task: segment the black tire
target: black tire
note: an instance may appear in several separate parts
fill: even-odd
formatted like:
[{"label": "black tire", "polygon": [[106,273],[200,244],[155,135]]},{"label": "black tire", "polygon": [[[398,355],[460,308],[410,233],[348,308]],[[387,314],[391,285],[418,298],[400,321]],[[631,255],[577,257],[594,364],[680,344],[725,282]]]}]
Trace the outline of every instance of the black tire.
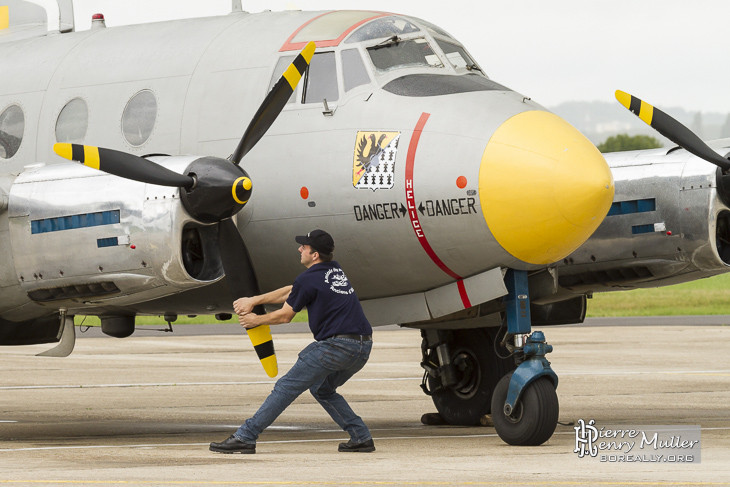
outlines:
[{"label": "black tire", "polygon": [[492,419],[495,429],[502,440],[510,445],[527,446],[534,446],[541,445],[549,439],[556,429],[559,413],[559,404],[555,388],[552,381],[547,377],[543,376],[528,385],[524,390],[511,416],[505,416],[503,408],[507,396],[510,379],[513,373],[511,372],[500,380],[495,389],[492,401]]},{"label": "black tire", "polygon": [[[478,425],[481,417],[490,413],[493,393],[495,388],[501,377],[515,369],[514,359],[510,357],[506,359],[498,358],[494,350],[494,340],[499,327],[454,330],[454,339],[450,346],[452,363],[459,356],[466,359],[468,365],[461,384],[455,388],[439,389],[433,393],[432,399],[439,413],[448,424],[459,425],[469,426]],[[507,354],[506,350],[502,349],[502,353]]]}]

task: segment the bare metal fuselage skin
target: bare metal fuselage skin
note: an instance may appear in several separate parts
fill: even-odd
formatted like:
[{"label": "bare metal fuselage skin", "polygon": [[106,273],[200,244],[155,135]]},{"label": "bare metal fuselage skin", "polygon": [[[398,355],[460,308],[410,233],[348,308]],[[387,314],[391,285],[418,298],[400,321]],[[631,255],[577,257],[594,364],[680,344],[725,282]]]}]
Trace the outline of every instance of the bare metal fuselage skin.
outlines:
[{"label": "bare metal fuselage skin", "polygon": [[[727,272],[730,259],[727,246],[730,214],[727,191],[721,184],[723,178],[717,167],[700,159],[677,147],[608,154],[606,158],[612,170],[616,184],[615,204],[599,228],[583,246],[558,264],[560,287],[579,293],[589,293],[664,286]],[[709,144],[717,153],[726,154],[730,151],[730,140],[718,140]]]}]

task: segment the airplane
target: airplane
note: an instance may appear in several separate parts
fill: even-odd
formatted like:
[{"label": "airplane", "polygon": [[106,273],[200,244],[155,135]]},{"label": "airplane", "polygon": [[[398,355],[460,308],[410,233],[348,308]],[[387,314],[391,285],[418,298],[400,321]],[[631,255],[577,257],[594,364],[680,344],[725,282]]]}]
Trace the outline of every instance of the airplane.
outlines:
[{"label": "airplane", "polygon": [[[677,144],[676,148],[603,155],[572,126],[534,101],[491,79],[460,42],[435,24],[406,15],[377,11],[267,12],[249,15],[236,0],[229,15],[108,28],[102,16],[95,16],[90,30],[75,32],[70,0],[59,0],[59,32],[47,33],[45,11],[23,0],[0,1],[0,345],[59,344],[44,355],[65,356],[74,350],[74,315],[99,316],[103,333],[122,339],[134,333],[136,315],[231,315],[233,298],[287,286],[301,271],[292,236],[321,227],[335,236],[337,260],[344,266],[372,326],[396,324],[422,330],[423,391],[431,397],[443,422],[471,426],[490,413],[499,438],[512,445],[541,445],[552,436],[558,421],[557,375],[545,356],[553,350],[537,327],[582,322],[592,293],[668,285],[727,272],[730,261],[730,182],[727,175],[730,140],[706,144],[662,111],[620,91],[617,100]],[[250,335],[267,374],[278,373],[270,331],[262,327]]]}]

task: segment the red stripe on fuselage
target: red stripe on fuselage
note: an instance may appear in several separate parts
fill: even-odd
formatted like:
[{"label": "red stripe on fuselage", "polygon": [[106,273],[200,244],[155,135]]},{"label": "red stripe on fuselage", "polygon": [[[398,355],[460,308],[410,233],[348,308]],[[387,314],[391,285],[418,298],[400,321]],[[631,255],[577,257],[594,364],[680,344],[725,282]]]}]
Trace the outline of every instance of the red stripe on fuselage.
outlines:
[{"label": "red stripe on fuselage", "polygon": [[450,269],[436,254],[430,245],[421,226],[418,216],[418,211],[415,204],[414,187],[413,179],[414,173],[415,156],[422,131],[431,114],[423,112],[417,123],[411,138],[407,154],[405,173],[405,186],[407,205],[407,211],[414,231],[420,243],[427,254],[438,267],[451,277],[457,280],[457,285],[462,302],[465,308],[470,308],[471,304],[469,299],[463,282],[463,278]]},{"label": "red stripe on fuselage", "polygon": [[460,297],[465,308],[466,309],[472,307],[466,291],[465,285],[462,279],[457,280],[457,286],[459,291]]}]

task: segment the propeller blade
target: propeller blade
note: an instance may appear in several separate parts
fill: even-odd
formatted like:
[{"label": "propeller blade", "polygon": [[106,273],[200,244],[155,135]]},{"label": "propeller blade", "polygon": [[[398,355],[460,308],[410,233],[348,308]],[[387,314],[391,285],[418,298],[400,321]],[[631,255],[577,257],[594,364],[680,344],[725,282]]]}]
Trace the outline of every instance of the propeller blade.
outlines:
[{"label": "propeller blade", "polygon": [[236,149],[229,159],[237,165],[242,159],[259,141],[277,118],[289,99],[309,65],[316,47],[314,42],[309,42],[301,52],[290,65],[266,97],[251,121]]},{"label": "propeller blade", "polygon": [[146,159],[120,151],[89,146],[64,143],[55,143],[54,148],[55,153],[64,158],[104,172],[124,178],[150,184],[174,187],[192,188],[195,182],[192,177],[179,174]]},{"label": "propeller blade", "polygon": [[[219,246],[224,270],[233,300],[246,296],[252,296],[260,293],[250,265],[250,258],[242,238],[231,217],[219,222]],[[278,373],[278,365],[269,325],[263,325],[251,329],[247,329],[248,335],[260,360],[265,371],[269,377],[275,377]],[[264,314],[265,312],[262,306],[257,306],[253,312],[257,314]]]},{"label": "propeller blade", "polygon": [[617,89],[615,95],[617,100],[624,106],[646,123],[670,140],[696,156],[718,166],[724,171],[730,170],[730,161],[717,153],[708,146],[694,133],[671,116],[636,97]]}]

